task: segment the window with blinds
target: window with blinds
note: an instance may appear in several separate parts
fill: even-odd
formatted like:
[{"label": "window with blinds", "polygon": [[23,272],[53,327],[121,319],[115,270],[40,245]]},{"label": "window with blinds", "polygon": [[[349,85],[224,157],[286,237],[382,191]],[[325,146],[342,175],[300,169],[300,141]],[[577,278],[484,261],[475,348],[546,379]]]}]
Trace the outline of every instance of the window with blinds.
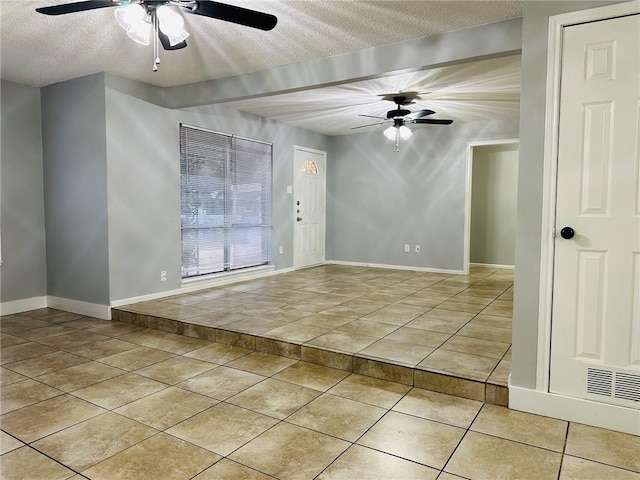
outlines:
[{"label": "window with blinds", "polygon": [[271,231],[272,144],[206,130],[180,124],[182,263],[182,277],[186,278],[262,265],[271,263]]}]

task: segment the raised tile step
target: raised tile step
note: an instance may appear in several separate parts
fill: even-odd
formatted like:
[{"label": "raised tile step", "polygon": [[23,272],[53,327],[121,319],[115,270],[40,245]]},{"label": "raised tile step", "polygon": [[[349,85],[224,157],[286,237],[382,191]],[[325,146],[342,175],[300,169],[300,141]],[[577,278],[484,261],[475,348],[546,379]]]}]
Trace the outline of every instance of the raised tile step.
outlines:
[{"label": "raised tile step", "polygon": [[506,384],[489,379],[485,382],[426,369],[420,366],[410,366],[357,353],[353,354],[316,346],[273,338],[266,336],[234,331],[223,326],[216,327],[167,318],[157,315],[144,314],[129,310],[126,306],[112,309],[112,320],[129,323],[181,335],[291,358],[394,382],[461,397],[504,406],[508,406],[508,389]]}]

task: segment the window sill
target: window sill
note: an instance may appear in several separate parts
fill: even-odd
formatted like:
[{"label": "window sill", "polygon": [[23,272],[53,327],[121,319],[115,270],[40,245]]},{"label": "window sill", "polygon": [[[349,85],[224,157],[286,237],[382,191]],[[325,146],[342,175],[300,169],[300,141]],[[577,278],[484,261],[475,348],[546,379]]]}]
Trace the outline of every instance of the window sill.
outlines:
[{"label": "window sill", "polygon": [[229,284],[261,277],[267,275],[275,270],[274,265],[263,265],[261,266],[248,268],[238,271],[217,273],[195,277],[181,279],[181,288],[195,288],[212,287]]}]

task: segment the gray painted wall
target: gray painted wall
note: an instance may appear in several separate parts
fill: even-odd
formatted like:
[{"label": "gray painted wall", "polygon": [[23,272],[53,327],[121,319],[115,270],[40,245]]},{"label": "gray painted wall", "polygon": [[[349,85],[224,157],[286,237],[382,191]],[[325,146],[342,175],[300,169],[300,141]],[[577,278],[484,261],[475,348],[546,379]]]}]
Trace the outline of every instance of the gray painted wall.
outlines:
[{"label": "gray painted wall", "polygon": [[1,84],[2,106],[1,110],[0,193],[0,225],[2,256],[0,301],[5,302],[46,295],[45,245],[42,144],[41,127],[40,92],[38,88],[25,86],[3,80]]},{"label": "gray painted wall", "polygon": [[[170,112],[165,109],[131,96],[107,88],[106,95],[107,153],[107,177],[109,224],[109,268],[110,300],[122,299],[179,287],[180,261],[180,220],[179,141],[178,127]],[[160,282],[161,270],[168,271],[168,282]]]},{"label": "gray painted wall", "polygon": [[[293,216],[291,195],[286,193],[287,185],[293,185],[293,156],[294,144],[327,151],[329,144],[328,137],[219,106],[202,107],[185,110],[172,110],[163,108],[123,92],[121,79],[117,89],[107,88],[106,95],[109,231],[109,262],[110,300],[114,301],[179,288],[181,259],[179,153],[179,124],[183,123],[273,143],[273,260],[276,270],[293,266]],[[160,273],[163,269],[168,273],[166,282],[160,282]],[[278,254],[278,245],[283,245],[284,255]],[[130,88],[125,91],[133,93],[136,89]]]},{"label": "gray painted wall", "polygon": [[514,266],[515,245],[517,190],[518,144],[505,145],[479,146],[473,148],[472,186],[470,242],[470,262],[477,263]]},{"label": "gray painted wall", "polygon": [[548,32],[549,17],[553,15],[592,8],[617,2],[583,1],[537,1],[524,3],[523,18],[522,77],[520,119],[520,153],[518,177],[518,222],[516,234],[514,313],[512,348],[513,353],[511,379],[513,385],[535,389],[536,379],[540,270],[544,143]]},{"label": "gray painted wall", "polygon": [[41,90],[42,104],[42,124],[47,271],[47,287],[49,295],[96,304],[109,305],[109,272],[107,214],[107,173],[104,74],[97,74],[45,87]]},{"label": "gray painted wall", "polygon": [[[396,152],[395,143],[386,139],[380,131],[332,138],[327,167],[327,260],[406,266],[461,271],[464,266],[464,227],[466,160],[467,143],[473,141],[518,138],[518,120],[508,121],[489,121],[447,126],[414,127],[412,139],[400,142],[400,151]],[[411,253],[404,253],[404,244],[411,244]],[[415,244],[421,245],[421,253],[415,253]]]}]

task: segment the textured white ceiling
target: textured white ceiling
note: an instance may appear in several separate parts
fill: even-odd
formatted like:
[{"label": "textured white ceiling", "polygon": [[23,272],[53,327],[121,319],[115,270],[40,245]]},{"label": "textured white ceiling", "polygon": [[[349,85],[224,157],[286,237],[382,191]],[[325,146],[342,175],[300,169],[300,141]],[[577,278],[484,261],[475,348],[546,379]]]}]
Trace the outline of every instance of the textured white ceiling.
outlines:
[{"label": "textured white ceiling", "polygon": [[112,7],[58,16],[45,16],[34,11],[36,7],[72,2],[68,0],[0,0],[1,52],[1,78],[21,83],[40,86],[103,71],[159,86],[172,86],[252,72],[277,66],[354,51],[363,48],[417,38],[521,16],[522,1],[432,1],[424,0],[402,1],[298,0],[228,0],[229,3],[277,15],[278,23],[274,30],[267,32],[195,15],[184,14],[186,28],[191,34],[186,49],[162,53],[162,63],[158,72],[152,73],[153,49],[133,43],[115,21]]},{"label": "textured white ceiling", "polygon": [[[0,67],[2,79],[29,85],[42,86],[99,72],[106,72],[157,86],[167,87],[238,75],[396,42],[413,39],[500,21],[521,16],[523,0],[471,1],[436,0],[389,1],[321,0],[230,0],[225,2],[277,15],[278,23],[274,30],[267,32],[195,15],[184,14],[186,29],[191,33],[185,49],[162,53],[159,72],[152,72],[153,48],[132,42],[114,20],[112,7],[58,16],[45,16],[34,11],[37,7],[72,2],[68,0],[0,0]],[[425,92],[412,108],[429,108],[437,111],[433,118],[450,118],[457,122],[517,116],[520,85],[520,57],[515,56],[400,75],[381,74],[380,78],[341,85],[228,103],[231,107],[330,135],[362,132],[368,129],[350,130],[354,126],[368,123],[357,114],[382,115],[394,105],[380,100],[378,94],[402,91]]]}]

